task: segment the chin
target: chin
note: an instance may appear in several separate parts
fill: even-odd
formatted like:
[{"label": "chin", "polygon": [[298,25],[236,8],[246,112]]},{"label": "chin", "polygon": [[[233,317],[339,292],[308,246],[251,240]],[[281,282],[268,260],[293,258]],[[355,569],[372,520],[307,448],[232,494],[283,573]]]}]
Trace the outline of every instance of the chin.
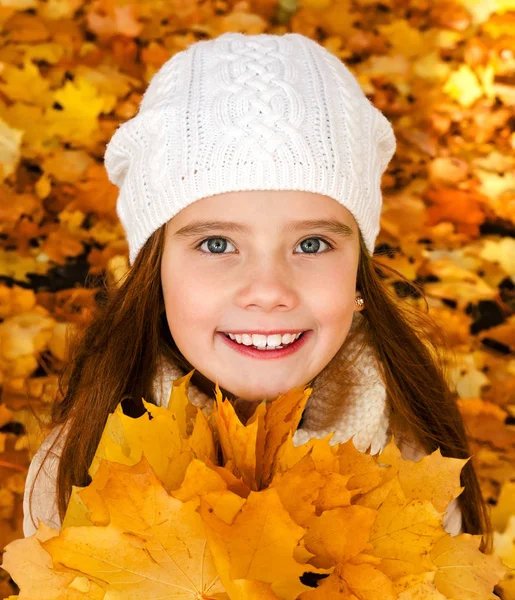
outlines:
[{"label": "chin", "polygon": [[[294,385],[288,388],[284,388],[281,386],[282,391],[275,389],[276,390],[264,389],[262,387],[258,393],[255,388],[251,390],[245,387],[226,393],[226,389],[221,386],[219,387],[223,395],[231,400],[238,399],[252,402],[259,403],[266,399],[267,402],[275,400],[281,395],[289,391]],[[231,388],[232,390],[236,388]]]}]

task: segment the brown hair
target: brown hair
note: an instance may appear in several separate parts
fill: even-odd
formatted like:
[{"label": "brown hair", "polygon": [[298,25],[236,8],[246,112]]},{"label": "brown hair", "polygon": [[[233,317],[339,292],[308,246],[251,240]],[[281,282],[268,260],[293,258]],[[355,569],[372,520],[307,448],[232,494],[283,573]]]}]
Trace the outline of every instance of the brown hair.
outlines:
[{"label": "brown hair", "polygon": [[[99,308],[91,322],[82,327],[73,340],[69,360],[59,377],[60,398],[55,400],[52,409],[52,425],[66,427],[67,433],[59,442],[63,445],[57,476],[57,503],[61,523],[64,518],[73,485],[83,487],[91,482],[88,472],[108,416],[124,398],[144,399],[155,404],[152,385],[161,358],[171,360],[187,373],[195,368],[182,356],[172,339],[165,316],[160,271],[165,232],[163,225],[148,240],[121,284],[112,290],[105,286]],[[395,270],[385,266],[369,254],[359,234],[361,248],[356,284],[365,299],[365,311],[355,334],[364,333],[378,359],[386,386],[393,431],[407,431],[429,454],[439,447],[443,457],[468,458],[471,454],[463,421],[456,402],[456,393],[449,388],[445,350],[447,346],[444,332],[429,315],[419,308],[397,298],[395,293],[382,280],[386,269],[418,291],[425,300],[422,290]],[[461,483],[465,490],[458,497],[464,533],[483,535],[480,548],[486,554],[492,552],[492,533],[488,507],[481,493],[472,457],[462,469]],[[196,370],[190,382],[206,393],[214,396],[213,385]],[[345,388],[346,375],[342,372],[334,374]],[[354,337],[354,333],[345,339],[344,348]],[[52,451],[55,441],[45,456]]]}]

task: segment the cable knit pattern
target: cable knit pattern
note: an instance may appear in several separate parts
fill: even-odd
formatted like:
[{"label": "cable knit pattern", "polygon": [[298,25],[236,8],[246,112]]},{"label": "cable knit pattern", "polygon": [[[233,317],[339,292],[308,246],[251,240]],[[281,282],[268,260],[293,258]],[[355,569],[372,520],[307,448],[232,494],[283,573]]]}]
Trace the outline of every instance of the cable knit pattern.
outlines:
[{"label": "cable knit pattern", "polygon": [[390,122],[367,98],[353,74],[339,59],[316,41],[297,33],[248,35],[229,31],[211,40],[198,41],[169,59],[152,78],[142,99],[137,115],[118,127],[106,148],[105,166],[109,180],[120,188],[117,204],[117,213],[126,232],[131,264],[150,235],[184,208],[199,199],[224,192],[248,190],[303,190],[332,197],[351,212],[359,226],[368,250],[372,253],[380,225],[382,175],[395,151],[396,141]]},{"label": "cable knit pattern", "polygon": [[[302,428],[295,433],[293,440],[296,445],[304,443],[313,437],[321,438],[334,431],[331,444],[347,442],[351,437],[354,445],[361,452],[369,451],[373,456],[381,451],[389,440],[389,412],[386,402],[386,390],[378,371],[377,362],[370,347],[366,346],[358,361],[353,367],[359,376],[361,383],[353,387],[344,399],[338,393],[338,383],[333,381],[327,383],[323,394],[312,395],[305,410]],[[359,340],[358,339],[349,352],[353,353]]]},{"label": "cable knit pattern", "polygon": [[[370,451],[373,456],[387,444],[389,437],[389,412],[386,401],[386,390],[379,372],[379,366],[371,347],[365,343],[361,356],[356,356],[364,341],[361,336],[357,336],[350,346],[343,346],[332,360],[332,371],[339,372],[344,368],[343,360],[351,364],[356,380],[360,382],[352,388],[344,398],[340,395],[338,381],[331,380],[327,374],[322,372],[316,381],[314,392],[309,400],[304,414],[303,427],[295,433],[294,441],[297,445],[304,443],[313,437],[321,438],[334,431],[331,444],[345,442],[352,438],[355,447],[362,452]],[[363,317],[360,312],[354,312],[350,334]]]}]

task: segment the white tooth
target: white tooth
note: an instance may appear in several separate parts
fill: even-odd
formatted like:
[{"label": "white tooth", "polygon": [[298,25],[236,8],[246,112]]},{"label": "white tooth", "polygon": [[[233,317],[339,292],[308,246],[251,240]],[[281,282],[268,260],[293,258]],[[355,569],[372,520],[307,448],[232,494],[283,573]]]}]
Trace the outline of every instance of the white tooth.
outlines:
[{"label": "white tooth", "polygon": [[262,347],[260,348],[265,348],[267,343],[267,339],[265,335],[257,334],[252,334],[252,344],[255,346]]},{"label": "white tooth", "polygon": [[273,347],[280,346],[281,344],[281,335],[279,334],[273,334],[275,335],[268,336],[267,339],[267,346],[269,347]]},{"label": "white tooth", "polygon": [[252,344],[252,336],[248,334],[242,334],[242,343],[247,346],[253,345]]},{"label": "white tooth", "polygon": [[267,336],[259,334],[233,334],[227,333],[228,337],[239,344],[243,344],[247,346],[253,345],[262,349],[280,347],[292,343],[302,335],[302,332],[295,334],[285,334],[282,336],[279,334],[275,334],[267,337]]}]

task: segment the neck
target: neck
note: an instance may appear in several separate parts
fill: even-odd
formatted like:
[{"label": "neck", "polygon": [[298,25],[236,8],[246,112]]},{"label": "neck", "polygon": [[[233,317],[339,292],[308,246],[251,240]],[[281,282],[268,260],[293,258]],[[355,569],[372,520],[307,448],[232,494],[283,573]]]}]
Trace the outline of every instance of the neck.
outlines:
[{"label": "neck", "polygon": [[239,419],[245,426],[248,421],[254,414],[260,402],[254,401],[250,401],[238,398],[232,400],[232,404]]}]

